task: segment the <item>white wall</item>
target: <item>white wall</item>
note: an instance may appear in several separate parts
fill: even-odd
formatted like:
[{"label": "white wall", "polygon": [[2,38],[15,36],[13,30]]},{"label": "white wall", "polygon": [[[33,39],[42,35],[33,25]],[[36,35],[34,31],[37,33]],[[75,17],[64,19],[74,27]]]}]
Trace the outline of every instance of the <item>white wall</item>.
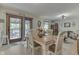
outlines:
[{"label": "white wall", "polygon": [[[79,33],[79,19],[78,18],[74,19],[75,18],[69,18],[68,16],[68,18],[61,20],[63,19],[60,19],[52,20],[58,23],[59,29],[60,32],[67,31],[72,31],[77,32],[78,31]],[[65,22],[70,22],[71,26],[70,24],[70,27],[64,27],[64,23],[67,23]],[[51,20],[49,18],[48,20],[51,25]],[[43,23],[44,20],[41,19],[42,23]],[[43,27],[43,24],[42,25]],[[49,24],[49,26],[50,26],[50,25]]]},{"label": "white wall", "polygon": [[33,21],[33,29],[37,29],[38,27],[38,21],[42,22],[41,23],[41,27],[43,27],[43,21],[45,20],[38,18],[34,18]]},{"label": "white wall", "polygon": [[0,26],[2,26],[2,30],[1,33],[2,31],[1,36],[3,36],[2,39],[0,39],[4,45],[5,41],[6,43],[6,40],[4,36],[6,35],[6,18],[5,9],[4,11],[1,7],[0,10],[0,19],[4,20],[4,23],[1,25]]},{"label": "white wall", "polygon": [[[65,18],[67,19],[59,20],[58,19],[59,27],[59,31],[74,31],[75,32],[79,30],[79,20],[77,19],[69,18]],[[70,27],[64,27],[64,23],[67,23],[65,22],[70,22],[71,23]]]}]

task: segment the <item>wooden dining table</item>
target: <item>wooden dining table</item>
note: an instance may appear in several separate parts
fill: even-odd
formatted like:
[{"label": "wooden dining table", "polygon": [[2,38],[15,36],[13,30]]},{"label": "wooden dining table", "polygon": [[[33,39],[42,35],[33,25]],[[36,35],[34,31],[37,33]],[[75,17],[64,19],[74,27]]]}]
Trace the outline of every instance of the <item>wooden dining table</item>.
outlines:
[{"label": "wooden dining table", "polygon": [[46,35],[40,38],[39,36],[34,34],[33,37],[34,38],[33,41],[41,45],[42,51],[43,56],[44,55],[48,54],[48,46],[49,46],[56,43],[57,36],[51,35]]}]

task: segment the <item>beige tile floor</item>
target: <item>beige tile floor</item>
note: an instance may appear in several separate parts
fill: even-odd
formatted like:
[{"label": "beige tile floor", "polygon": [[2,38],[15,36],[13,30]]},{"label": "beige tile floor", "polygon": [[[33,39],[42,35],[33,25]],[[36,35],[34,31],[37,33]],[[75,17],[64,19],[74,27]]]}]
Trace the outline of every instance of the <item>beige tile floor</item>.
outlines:
[{"label": "beige tile floor", "polygon": [[77,55],[77,40],[75,40],[68,38],[68,42],[70,43],[63,43],[63,49],[62,54],[65,55]]},{"label": "beige tile floor", "polygon": [[[13,43],[9,45],[5,45],[0,48],[0,55],[31,55],[31,50],[26,48],[28,47],[27,46],[25,41],[23,41],[19,42]],[[77,51],[76,42],[77,44],[76,40],[69,39],[67,40],[71,43],[65,43],[63,44],[63,48],[62,55],[77,55]]]},{"label": "beige tile floor", "polygon": [[28,48],[27,50],[26,42],[23,41],[19,42],[13,43],[9,45],[4,45],[4,46],[0,48],[0,55],[26,55],[30,54]]}]

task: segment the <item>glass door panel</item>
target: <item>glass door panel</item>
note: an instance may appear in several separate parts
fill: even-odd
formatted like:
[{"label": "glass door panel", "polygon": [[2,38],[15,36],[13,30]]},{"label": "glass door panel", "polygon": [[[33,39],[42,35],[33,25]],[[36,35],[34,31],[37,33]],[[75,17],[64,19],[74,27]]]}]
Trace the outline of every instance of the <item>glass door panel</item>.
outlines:
[{"label": "glass door panel", "polygon": [[10,40],[21,38],[21,19],[17,18],[10,18]]},{"label": "glass door panel", "polygon": [[44,21],[44,25],[43,28],[45,32],[45,35],[49,35],[48,34],[49,30],[48,32],[49,26],[49,22],[48,21]]},{"label": "glass door panel", "polygon": [[44,30],[47,31],[49,26],[49,25],[48,21],[45,21],[44,24]]},{"label": "glass door panel", "polygon": [[29,20],[25,20],[25,37],[26,37],[30,30],[30,21]]}]

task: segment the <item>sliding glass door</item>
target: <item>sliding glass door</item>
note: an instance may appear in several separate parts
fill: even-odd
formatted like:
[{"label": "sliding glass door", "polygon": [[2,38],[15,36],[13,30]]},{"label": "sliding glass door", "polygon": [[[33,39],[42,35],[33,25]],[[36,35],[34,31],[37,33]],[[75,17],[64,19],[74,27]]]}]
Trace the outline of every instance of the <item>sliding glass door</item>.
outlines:
[{"label": "sliding glass door", "polygon": [[6,19],[6,35],[8,36],[8,40],[10,43],[20,41],[22,40],[22,17],[14,15],[9,14],[5,15],[7,16]]},{"label": "sliding glass door", "polygon": [[33,42],[32,31],[31,32],[32,28],[32,20],[26,18],[24,21],[24,26],[25,24],[24,28],[25,27],[24,31],[25,29],[24,37],[25,35],[25,41],[27,42],[26,45],[27,43],[27,48],[28,48],[30,53],[34,52],[33,51],[32,48],[33,50]]},{"label": "sliding glass door", "polygon": [[10,43],[20,41],[24,39],[27,35],[32,27],[32,20],[33,19],[29,18],[24,19],[23,17],[9,14],[7,14],[6,17],[6,34],[8,38],[8,40]]}]

